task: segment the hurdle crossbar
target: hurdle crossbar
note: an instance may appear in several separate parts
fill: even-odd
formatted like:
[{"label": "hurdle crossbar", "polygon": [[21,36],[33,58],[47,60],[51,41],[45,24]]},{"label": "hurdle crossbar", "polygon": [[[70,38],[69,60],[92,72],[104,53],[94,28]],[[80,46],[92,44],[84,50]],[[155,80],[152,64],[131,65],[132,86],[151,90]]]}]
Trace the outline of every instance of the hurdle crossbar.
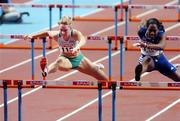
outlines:
[{"label": "hurdle crossbar", "polygon": [[[140,38],[137,36],[126,36],[124,37],[125,43],[125,49],[129,51],[139,51],[140,49],[136,47],[131,46],[133,45],[128,45],[128,41],[140,41]],[[165,37],[166,41],[180,41],[180,36],[167,36]],[[180,51],[180,48],[164,48],[165,51]]]},{"label": "hurdle crossbar", "polygon": [[[6,44],[0,43],[0,49],[32,49],[32,47],[28,45],[16,45],[12,44],[14,45],[8,44]],[[14,35],[16,34],[12,35],[13,34],[9,35],[11,34],[5,34],[7,35],[0,34],[0,39],[15,39],[19,41],[23,40],[26,41],[25,38],[26,35],[19,35],[21,34]],[[33,49],[43,49],[43,47],[39,45],[37,45],[33,47],[35,48]],[[46,49],[51,49],[52,47],[52,45],[48,44],[50,45],[47,45]],[[29,40],[27,40],[27,42],[32,42]],[[36,40],[40,39],[41,38],[36,38]],[[26,42],[25,44],[27,44]]]},{"label": "hurdle crossbar", "polygon": [[13,7],[26,7],[41,8],[47,8],[51,7],[54,8],[58,8],[62,7],[63,8],[103,8],[106,9],[104,8],[109,9],[115,8],[115,5],[78,5],[64,4],[27,4],[13,3],[0,3],[0,6]]},{"label": "hurdle crossbar", "polygon": [[[62,4],[24,4],[12,3],[14,4],[10,3],[0,3],[0,6],[15,7],[24,7],[39,8],[71,8],[73,9],[78,8],[93,9],[116,9],[114,8],[121,9],[119,8],[123,9],[125,7],[122,5],[78,5]],[[108,18],[91,18],[75,17],[73,15],[73,20],[78,21],[102,21],[107,22],[114,21],[114,19]],[[118,21],[122,21],[123,20],[122,16],[123,18],[123,14],[121,14],[121,18],[119,19],[118,20]]]},{"label": "hurdle crossbar", "polygon": [[[74,16],[74,13],[73,15],[73,20],[76,21],[90,21],[94,22],[92,21],[99,22],[112,22],[116,21],[116,19],[112,18],[97,18],[89,17],[91,18],[87,17]],[[126,7],[123,5],[122,6],[122,2],[121,5],[107,6],[108,5],[103,6],[105,5],[97,5],[96,8],[99,8],[97,9],[102,8],[104,9],[105,7],[105,9],[108,8],[114,9],[115,15],[116,16],[117,11],[118,13],[118,9],[122,9]],[[123,10],[121,10],[121,12],[120,17],[117,17],[117,22],[118,21],[123,21]],[[98,7],[101,6],[103,7]],[[81,8],[80,6],[79,8]]]},{"label": "hurdle crossbar", "polygon": [[130,8],[139,9],[180,9],[180,5],[141,5],[137,4],[139,5],[135,4],[134,5],[132,4],[127,6],[129,7],[127,8],[132,9]]},{"label": "hurdle crossbar", "polygon": [[1,86],[4,90],[4,120],[7,120],[8,118],[8,114],[7,95],[7,88],[14,87],[18,88],[18,120],[21,121],[22,119],[22,90],[23,86],[30,88],[29,87],[41,86],[45,88],[54,88],[72,89],[98,89],[98,117],[99,121],[102,121],[102,89],[111,89],[112,91],[112,119],[115,120],[116,116],[116,89],[121,89],[140,90],[180,90],[180,82],[131,82],[111,81],[108,82],[104,81],[88,81],[84,80],[68,81],[45,80],[44,80],[0,80],[0,88]]},{"label": "hurdle crossbar", "polygon": [[[172,10],[172,9],[176,10],[180,9],[180,5],[134,5],[136,4],[132,5],[133,4],[129,5],[128,6],[128,10],[135,9],[148,9],[146,10],[151,9],[161,9]],[[180,20],[180,14],[178,11],[177,13],[177,19],[158,19],[162,22],[179,22]],[[132,12],[131,14],[132,11],[129,11],[129,21],[136,22],[140,22],[141,20],[142,19],[132,16]]]},{"label": "hurdle crossbar", "polygon": [[[68,89],[98,89],[98,82],[100,81],[90,81],[82,80],[68,81],[64,81],[46,80],[0,80],[0,87],[3,87],[3,81],[6,81],[7,83],[7,87],[12,88],[13,88],[17,87],[18,81],[21,81],[22,83],[22,87],[27,88],[34,88],[38,86],[42,86],[44,88],[51,88]],[[140,90],[180,90],[180,82],[136,82],[116,81],[112,81],[108,82],[102,81],[102,89],[111,89],[113,83],[116,83],[117,86],[116,87],[117,89]]]},{"label": "hurdle crossbar", "polygon": [[[112,36],[87,36],[86,39],[88,41],[108,41],[108,39],[112,39],[116,44],[118,40],[119,41],[122,37],[123,36],[116,36],[118,37]],[[1,43],[0,45],[0,49],[29,49],[33,48],[29,46],[13,45],[8,45],[10,44],[6,45]],[[14,33],[14,35],[10,35],[6,34],[7,35],[0,34],[0,39],[19,39],[19,41],[23,40],[25,39],[25,35],[21,35],[19,34],[15,35]],[[81,50],[103,50],[101,51],[105,50],[108,50],[108,47],[82,47]],[[56,44],[52,45],[47,45],[46,49],[53,49],[58,47],[58,45]],[[118,49],[118,45],[114,44],[114,48],[113,46],[112,50],[116,50]],[[41,46],[34,46],[34,49],[43,49],[43,47]],[[35,42],[37,38],[38,39],[37,37],[35,40]],[[40,40],[42,40],[41,38]],[[50,42],[50,39],[49,40]]]}]

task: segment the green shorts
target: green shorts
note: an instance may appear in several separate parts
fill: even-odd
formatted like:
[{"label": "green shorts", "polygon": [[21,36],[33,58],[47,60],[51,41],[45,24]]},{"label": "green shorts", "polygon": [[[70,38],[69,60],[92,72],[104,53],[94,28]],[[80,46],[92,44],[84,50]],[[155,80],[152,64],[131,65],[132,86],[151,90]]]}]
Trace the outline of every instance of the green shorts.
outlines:
[{"label": "green shorts", "polygon": [[80,54],[76,57],[72,58],[68,58],[72,65],[72,69],[73,69],[77,68],[80,64],[80,62],[81,62],[83,58],[83,54],[82,53],[78,53]]}]

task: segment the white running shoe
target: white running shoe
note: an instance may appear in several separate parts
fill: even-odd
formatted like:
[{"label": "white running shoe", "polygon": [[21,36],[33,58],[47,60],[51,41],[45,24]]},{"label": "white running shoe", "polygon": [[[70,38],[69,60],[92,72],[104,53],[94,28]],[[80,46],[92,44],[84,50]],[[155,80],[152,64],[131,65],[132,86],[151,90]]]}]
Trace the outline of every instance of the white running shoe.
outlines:
[{"label": "white running shoe", "polygon": [[101,70],[105,68],[103,64],[99,63],[97,64],[98,70],[101,69]]},{"label": "white running shoe", "polygon": [[180,64],[173,64],[173,66],[176,66],[174,67],[179,68],[180,66]]}]

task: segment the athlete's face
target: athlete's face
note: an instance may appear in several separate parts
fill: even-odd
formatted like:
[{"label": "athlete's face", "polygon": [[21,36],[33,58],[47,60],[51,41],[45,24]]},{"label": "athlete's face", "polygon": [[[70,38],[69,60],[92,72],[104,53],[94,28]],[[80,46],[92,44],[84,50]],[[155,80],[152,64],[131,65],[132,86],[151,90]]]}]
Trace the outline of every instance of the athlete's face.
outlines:
[{"label": "athlete's face", "polygon": [[150,24],[147,31],[148,31],[148,33],[149,37],[154,38],[156,35],[158,31],[158,29],[156,25],[154,24]]},{"label": "athlete's face", "polygon": [[66,36],[70,35],[70,31],[71,29],[69,25],[60,24],[59,29],[60,33],[62,36]]}]

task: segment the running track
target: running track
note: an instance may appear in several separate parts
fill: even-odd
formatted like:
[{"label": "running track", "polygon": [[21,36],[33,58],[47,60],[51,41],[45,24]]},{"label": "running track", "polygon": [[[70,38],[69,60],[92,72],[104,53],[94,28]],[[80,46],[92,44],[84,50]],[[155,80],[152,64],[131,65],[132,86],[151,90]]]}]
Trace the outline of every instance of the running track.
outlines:
[{"label": "running track", "polygon": [[[80,90],[42,89],[38,88],[33,90],[27,89],[23,90],[24,97],[23,98],[23,120],[28,121],[51,121],[55,120],[76,121],[93,121],[97,120],[97,90]],[[118,91],[117,96],[117,121],[143,121],[147,120],[160,121],[178,121],[180,113],[180,93],[173,91],[129,91]],[[31,79],[30,70],[30,61],[28,61],[30,53],[30,50],[11,51],[13,50],[0,50],[0,54],[2,59],[0,68],[1,78],[6,79]],[[92,22],[87,24],[87,22],[75,22],[74,27],[80,30],[86,35],[113,35],[113,23],[108,23]],[[127,51],[124,53],[125,59],[124,80],[129,81],[133,80],[134,74],[134,68],[137,62],[139,56],[139,52],[131,52]],[[93,78],[80,73],[78,72],[72,71],[68,73],[62,72],[50,75],[49,74],[49,79],[64,80],[77,80],[79,79],[94,80]],[[104,64],[106,68],[105,70],[108,74],[108,69],[107,52],[103,51],[84,51],[83,53],[94,62],[100,62]],[[9,121],[17,121],[17,99],[16,101],[17,92],[13,89],[9,89],[9,101],[11,101],[9,104]],[[103,121],[111,121],[111,92],[107,91],[103,91],[104,92],[103,105]],[[161,75],[157,71],[149,74],[145,74],[141,81],[156,81],[171,82],[171,80]],[[180,28],[180,24],[174,23],[165,23],[166,30],[168,35],[179,35]],[[180,56],[178,52],[165,52],[168,59],[174,63],[180,63]],[[118,79],[119,71],[119,63],[113,63],[113,79]],[[49,51],[48,57],[50,63],[55,59],[58,54],[59,53],[55,50]],[[136,33],[137,23],[131,23],[129,29],[130,35],[135,35]],[[119,62],[119,52],[114,51],[113,56],[113,62]],[[124,23],[119,23],[119,27],[120,35],[124,33]],[[3,120],[3,107],[2,103],[0,105],[0,120]],[[36,68],[36,80],[41,78],[38,66]],[[148,14],[148,16],[153,15],[159,15],[159,12],[153,12]],[[173,2],[169,0],[165,0],[159,3],[164,4],[171,2]],[[165,14],[162,10],[164,16],[165,15],[171,18],[172,14],[167,12]],[[147,17],[144,13],[137,13],[138,16]],[[37,57],[35,65],[39,65],[39,58]],[[106,10],[101,12],[101,14],[111,12]],[[36,51],[36,56],[40,55],[41,51]],[[3,102],[2,96],[0,96],[0,103]],[[157,1],[152,3],[153,4],[158,3]],[[84,28],[85,24],[88,29]],[[2,90],[0,90],[0,94],[2,94]],[[13,66],[17,64],[20,66]],[[142,4],[144,2],[141,0]]]}]

